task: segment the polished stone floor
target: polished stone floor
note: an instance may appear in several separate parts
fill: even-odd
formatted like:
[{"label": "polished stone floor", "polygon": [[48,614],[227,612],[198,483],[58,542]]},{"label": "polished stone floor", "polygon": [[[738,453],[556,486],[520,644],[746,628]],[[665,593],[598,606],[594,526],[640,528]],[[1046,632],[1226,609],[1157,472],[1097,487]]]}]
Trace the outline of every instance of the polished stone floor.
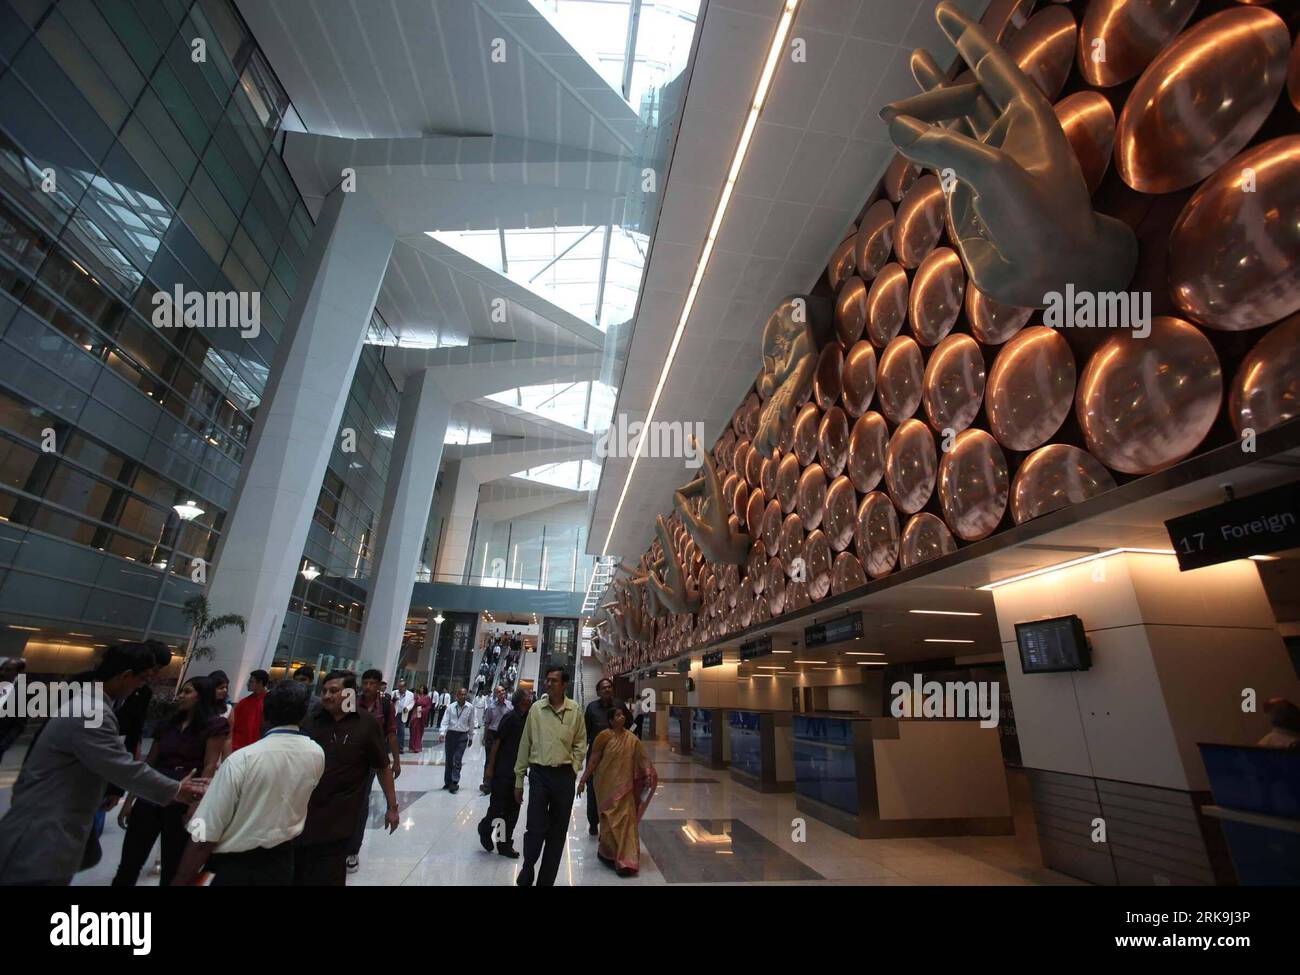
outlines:
[{"label": "polished stone floor", "polygon": [[[1041,866],[1022,780],[1011,779],[1017,830],[1016,836],[878,840],[859,840],[797,812],[792,794],[764,795],[735,782],[728,772],[707,769],[691,759],[670,753],[665,744],[649,744],[660,775],[659,789],[642,825],[642,870],[636,878],[620,879],[596,861],[596,839],[588,835],[584,800],[576,800],[558,883],[564,885],[646,885],[718,883],[898,885],[1011,885],[1077,883]],[[463,786],[455,796],[442,790],[442,749],[427,740],[423,754],[406,756],[397,786],[402,822],[396,834],[383,831],[383,800],[376,788],[358,872],[348,878],[352,885],[512,885],[519,863],[481,850],[474,828],[487,809],[487,799],[476,791],[485,756],[478,743],[465,753]],[[122,833],[111,814],[103,838],[104,858],[98,866],[77,876],[76,884],[107,885],[120,857]],[[0,814],[6,809],[23,748],[14,748],[6,756],[0,772]],[[516,846],[522,849],[523,815],[516,832]],[[157,883],[157,876],[143,876],[140,883]]]}]

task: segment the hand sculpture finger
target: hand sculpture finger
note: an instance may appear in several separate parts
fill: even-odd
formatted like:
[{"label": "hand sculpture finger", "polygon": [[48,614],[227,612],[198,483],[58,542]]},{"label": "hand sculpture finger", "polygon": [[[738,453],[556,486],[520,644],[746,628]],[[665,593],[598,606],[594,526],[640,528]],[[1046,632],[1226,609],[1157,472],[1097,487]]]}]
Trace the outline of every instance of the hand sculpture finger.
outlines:
[{"label": "hand sculpture finger", "polygon": [[1034,85],[1020,70],[1013,59],[996,43],[980,25],[966,16],[948,0],[944,0],[936,9],[936,21],[974,73],[983,91],[998,109],[1005,111],[1015,99],[1026,93],[1026,87]]}]

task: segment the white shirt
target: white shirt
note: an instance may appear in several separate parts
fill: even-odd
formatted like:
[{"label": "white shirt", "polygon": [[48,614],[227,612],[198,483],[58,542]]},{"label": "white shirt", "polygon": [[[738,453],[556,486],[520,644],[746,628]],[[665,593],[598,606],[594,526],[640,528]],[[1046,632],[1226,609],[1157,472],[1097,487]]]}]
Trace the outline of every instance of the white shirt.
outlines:
[{"label": "white shirt", "polygon": [[409,689],[404,692],[397,691],[393,692],[394,705],[400,720],[404,723],[408,721],[411,712],[415,705],[415,694]]},{"label": "white shirt", "polygon": [[310,737],[298,733],[295,725],[269,731],[261,740],[234,752],[220,765],[187,828],[196,842],[215,842],[214,853],[233,853],[276,846],[299,836],[305,825],[309,799],[323,773],[325,761],[323,750]]},{"label": "white shirt", "polygon": [[478,726],[477,713],[475,708],[468,700],[464,705],[454,704],[448,707],[444,715],[439,733],[445,734],[449,731],[454,731],[471,733],[476,730]]},{"label": "white shirt", "polygon": [[449,692],[442,692],[438,701],[439,705],[443,707],[449,707],[452,701],[452,698]]}]

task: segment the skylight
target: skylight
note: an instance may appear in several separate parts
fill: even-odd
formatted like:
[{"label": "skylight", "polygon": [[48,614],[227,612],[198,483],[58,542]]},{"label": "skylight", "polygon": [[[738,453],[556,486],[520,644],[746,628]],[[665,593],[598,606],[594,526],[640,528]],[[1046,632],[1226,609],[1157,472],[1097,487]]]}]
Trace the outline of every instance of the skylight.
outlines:
[{"label": "skylight", "polygon": [[599,479],[600,467],[591,461],[585,460],[574,460],[545,465],[517,472],[510,476],[524,480],[582,491],[588,491],[594,489]]},{"label": "skylight", "polygon": [[583,381],[567,383],[543,384],[507,390],[489,395],[489,399],[574,428],[593,432],[606,423],[613,409],[616,393],[614,388],[598,381]]}]

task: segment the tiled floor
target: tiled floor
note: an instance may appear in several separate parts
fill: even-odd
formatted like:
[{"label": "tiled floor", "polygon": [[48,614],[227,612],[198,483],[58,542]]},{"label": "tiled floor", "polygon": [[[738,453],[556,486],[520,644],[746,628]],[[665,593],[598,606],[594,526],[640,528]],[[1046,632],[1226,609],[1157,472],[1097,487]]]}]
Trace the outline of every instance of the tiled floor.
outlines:
[{"label": "tiled floor", "polygon": [[[650,744],[661,782],[642,827],[642,870],[636,878],[619,879],[596,860],[596,839],[588,835],[584,800],[576,800],[558,883],[565,885],[661,885],[671,883],[717,883],[901,885],[973,885],[1077,883],[1041,866],[1031,821],[1017,802],[1016,836],[878,840],[858,840],[797,811],[793,794],[763,794],[735,782],[727,771],[706,770],[693,760],[669,753],[665,744]],[[474,830],[489,801],[476,790],[485,759],[480,744],[465,752],[462,787],[456,796],[442,790],[442,746],[427,747],[421,756],[406,756],[397,785],[402,822],[392,836],[382,830],[382,798],[376,789],[359,871],[348,878],[351,885],[511,885],[519,863],[482,850]],[[98,866],[77,876],[76,884],[107,885],[120,857],[122,832],[110,814],[103,839],[104,857]],[[0,813],[6,810],[22,747],[7,754],[0,775]],[[522,849],[524,821],[522,814],[514,842]],[[1013,798],[1021,798],[1019,784],[1013,779]],[[157,883],[156,877],[145,876],[141,883]]]}]

